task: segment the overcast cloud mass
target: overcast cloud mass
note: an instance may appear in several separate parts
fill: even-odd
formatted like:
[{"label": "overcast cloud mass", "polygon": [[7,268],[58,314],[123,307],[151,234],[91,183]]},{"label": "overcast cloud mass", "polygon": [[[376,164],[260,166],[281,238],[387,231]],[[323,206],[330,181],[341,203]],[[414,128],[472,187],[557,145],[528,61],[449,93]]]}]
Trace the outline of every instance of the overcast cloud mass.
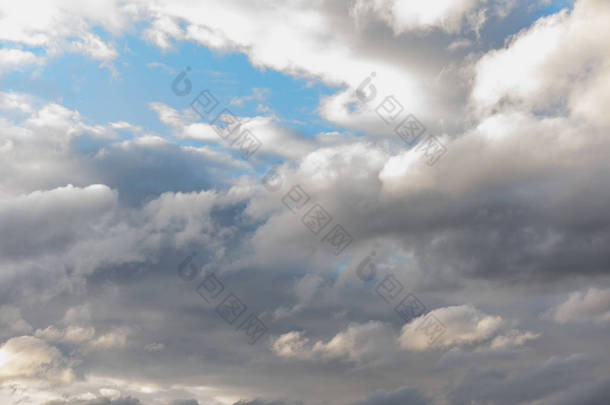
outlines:
[{"label": "overcast cloud mass", "polygon": [[603,405],[610,399],[610,184],[610,1],[604,0],[19,0],[0,0],[0,404],[18,405]]}]

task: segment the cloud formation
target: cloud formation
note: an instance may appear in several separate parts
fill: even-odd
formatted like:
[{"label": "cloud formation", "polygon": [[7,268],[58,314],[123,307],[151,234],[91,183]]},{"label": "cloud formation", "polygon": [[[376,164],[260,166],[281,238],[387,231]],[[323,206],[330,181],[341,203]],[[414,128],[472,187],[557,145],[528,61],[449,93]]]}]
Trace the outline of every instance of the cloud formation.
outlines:
[{"label": "cloud formation", "polygon": [[[573,2],[340,0],[336,1],[91,1],[4,2],[0,7],[0,173],[0,402],[15,405],[208,405],[536,404],[603,403],[607,395],[607,324],[610,319],[608,153],[609,4],[602,0],[578,0]],[[263,145],[247,162],[188,106],[205,78]],[[406,144],[397,129],[411,113],[447,148],[442,158],[430,165],[421,149]],[[268,336],[249,346],[241,319],[227,320],[216,306],[230,293],[269,327]],[[341,256],[330,253],[326,233],[336,225],[344,227],[354,239]],[[186,98],[171,92],[171,80],[187,66],[194,89]],[[424,304],[406,324],[395,308],[408,293]],[[224,287],[216,303],[202,297],[203,281],[213,273]],[[380,296],[377,283],[391,273],[403,284],[394,298]],[[378,278],[362,281],[356,271],[365,259]],[[287,194],[298,186],[306,197],[302,207],[291,205]],[[282,179],[271,187],[262,180],[272,166]],[[176,273],[189,256],[192,281]],[[329,215],[304,218],[316,204]],[[431,319],[438,321],[436,336],[428,335]],[[311,220],[329,222],[316,231]],[[58,89],[52,97],[43,84]]]},{"label": "cloud formation", "polygon": [[601,323],[606,323],[610,321],[610,289],[601,289],[592,287],[585,291],[577,291],[569,294],[568,298],[556,307],[551,310],[549,314],[557,323],[569,323],[573,322],[578,323],[590,322]]}]

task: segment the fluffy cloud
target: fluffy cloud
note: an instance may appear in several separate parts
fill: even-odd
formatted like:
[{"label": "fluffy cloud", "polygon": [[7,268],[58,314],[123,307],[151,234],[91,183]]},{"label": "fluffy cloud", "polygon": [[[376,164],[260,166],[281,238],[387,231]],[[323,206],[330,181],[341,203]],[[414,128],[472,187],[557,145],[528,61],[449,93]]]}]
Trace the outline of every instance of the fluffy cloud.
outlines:
[{"label": "fluffy cloud", "polygon": [[[224,148],[212,126],[199,122],[192,111],[179,111],[164,103],[145,100],[174,138],[125,121],[92,124],[75,109],[20,93],[0,92],[0,171],[1,288],[0,327],[6,332],[1,361],[10,365],[0,390],[0,403],[27,397],[36,405],[56,400],[58,404],[231,404],[242,398],[295,398],[311,402],[311,386],[316,387],[316,401],[333,405],[412,403],[481,403],[508,404],[600,401],[605,392],[595,379],[603,374],[587,356],[568,356],[585,346],[560,333],[533,351],[513,350],[547,334],[548,323],[535,332],[517,328],[516,315],[530,328],[539,309],[532,295],[558,280],[557,291],[574,291],[608,276],[608,200],[607,77],[606,5],[603,1],[579,0],[573,10],[546,16],[529,27],[530,11],[498,24],[500,9],[533,7],[509,1],[404,2],[390,1],[283,2],[231,1],[217,3],[178,1],[166,2],[47,2],[28,20],[29,2],[0,6],[0,40],[9,41],[4,60],[41,58],[26,46],[43,47],[47,56],[72,51],[106,62],[118,57],[114,42],[132,21],[140,36],[165,51],[183,41],[194,41],[211,49],[244,53],[253,65],[342,86],[321,98],[318,114],[342,128],[309,138],[284,127],[280,116],[240,117],[264,144],[253,169]],[[428,314],[441,321],[445,332],[431,343],[421,329],[425,316],[402,326],[395,314],[367,285],[353,282],[353,266],[375,246],[377,268],[401,274],[433,310]],[[231,291],[267,322],[274,337],[270,345],[248,346],[236,325],[228,326],[195,291],[204,273],[215,271]],[[282,202],[282,196],[297,183],[355,237],[351,248],[338,258],[316,251],[323,243]],[[374,110],[390,94],[446,144],[448,152],[434,167],[406,146]],[[557,322],[608,321],[607,290],[592,289],[574,293],[549,313]],[[482,362],[459,370],[434,368],[442,347]],[[285,180],[279,191],[270,192],[259,182],[266,160],[286,160],[279,169]],[[200,277],[190,283],[176,277],[175,266],[194,250]],[[70,386],[49,386],[49,367],[69,376],[72,368],[84,371]],[[374,71],[374,101],[358,104],[357,86]],[[587,336],[587,350],[596,352],[604,337]],[[261,399],[243,403],[284,403]],[[75,356],[75,367],[63,356]],[[76,306],[91,299],[90,307]]]},{"label": "fluffy cloud", "polygon": [[472,98],[477,108],[487,109],[498,106],[515,105],[527,108],[548,111],[567,109],[579,117],[594,123],[608,125],[607,117],[601,111],[604,100],[608,93],[606,85],[610,63],[606,50],[609,45],[610,32],[606,22],[610,13],[610,7],[607,2],[596,0],[583,0],[576,2],[572,11],[566,10],[539,20],[532,26],[515,35],[504,49],[489,52],[477,62],[475,83],[472,92]]},{"label": "fluffy cloud", "polygon": [[56,348],[48,345],[43,340],[30,336],[22,336],[10,339],[0,346],[0,382],[16,379],[41,378],[46,378],[60,382],[71,382],[74,378],[74,374],[72,370],[66,362],[66,360]]},{"label": "fluffy cloud", "polygon": [[127,346],[127,339],[129,334],[129,330],[125,329],[119,329],[107,333],[100,336],[90,343],[93,348],[109,349],[107,348],[119,348]]},{"label": "fluffy cloud", "polygon": [[24,65],[39,63],[42,61],[35,55],[31,52],[27,51],[23,51],[19,49],[8,49],[4,48],[0,50],[0,73],[11,70],[20,68]]},{"label": "fluffy cloud", "polygon": [[[507,330],[506,322],[499,316],[488,315],[471,306],[464,305],[436,309],[427,314],[415,319],[403,327],[399,340],[402,347],[409,350],[421,351],[436,348],[463,347],[475,347],[489,344],[490,348],[497,349],[521,345],[530,340],[538,338],[539,334],[514,330]],[[432,327],[437,328],[431,333],[427,333],[428,323],[434,321]]]},{"label": "fluffy cloud", "polygon": [[[603,274],[609,262],[608,255],[600,248],[610,237],[605,226],[607,214],[602,203],[608,197],[603,185],[608,169],[604,159],[610,147],[602,132],[564,118],[539,119],[533,114],[507,112],[488,117],[470,132],[448,145],[449,152],[432,168],[413,150],[384,151],[381,146],[362,142],[321,148],[305,156],[295,170],[284,169],[287,184],[300,184],[314,200],[321,202],[329,212],[341,212],[340,220],[363,240],[393,236],[418,257],[425,258],[431,271],[448,267],[464,274],[505,278],[544,278],[577,273]],[[290,218],[290,212],[281,211],[283,216],[269,220],[254,239],[259,248],[272,245],[274,240],[291,240],[300,229],[287,230],[281,218]],[[258,210],[280,201],[266,198],[251,203],[250,208]],[[584,240],[591,232],[595,235],[589,244]]]},{"label": "fluffy cloud", "polygon": [[[339,359],[357,362],[388,359],[398,354],[400,348],[410,351],[423,351],[438,348],[448,349],[453,347],[503,349],[519,347],[532,340],[539,338],[540,334],[519,330],[511,327],[510,323],[497,316],[488,315],[471,306],[464,305],[436,309],[414,320],[403,326],[401,333],[397,335],[389,325],[372,321],[365,324],[351,324],[344,330],[326,342],[320,340],[312,343],[301,331],[292,331],[279,336],[274,339],[271,347],[275,354],[284,358],[292,358],[309,361]],[[426,324],[433,318],[438,329],[429,334]]]},{"label": "fluffy cloud", "polygon": [[[458,32],[465,22],[470,20],[471,24],[475,17],[474,10],[478,5],[487,2],[483,0],[461,0],[457,1],[443,0],[434,2],[420,1],[378,0],[370,2],[359,0],[352,7],[351,14],[361,23],[364,15],[368,12],[372,12],[379,18],[386,21],[392,28],[395,34],[413,30],[428,30],[436,28],[452,33]],[[484,22],[484,12],[482,9],[478,18],[483,20],[477,22],[479,26]]]},{"label": "fluffy cloud", "polygon": [[50,341],[55,341],[77,343],[88,341],[95,335],[95,329],[91,327],[69,326],[63,330],[59,329],[54,326],[50,326],[44,329],[36,331],[35,336]]},{"label": "fluffy cloud", "polygon": [[113,327],[105,333],[96,333],[96,329],[92,325],[92,319],[89,305],[83,305],[68,309],[61,321],[56,325],[50,325],[43,329],[37,329],[34,334],[37,338],[41,338],[48,342],[60,343],[76,345],[85,348],[97,350],[103,350],[126,347],[130,330],[126,327]]},{"label": "fluffy cloud", "polygon": [[[262,144],[256,153],[268,153],[290,158],[298,158],[313,150],[314,145],[312,141],[297,133],[279,124],[274,117],[259,116],[251,117],[234,117],[242,122],[238,131],[250,131]],[[206,122],[192,111],[188,110],[182,114],[163,103],[154,102],[149,105],[158,115],[160,120],[171,127],[176,137],[216,143],[222,146],[228,146],[228,142],[218,135],[216,125]]]},{"label": "fluffy cloud", "polygon": [[610,289],[601,289],[592,287],[585,291],[578,291],[571,293],[567,299],[556,307],[547,312],[553,320],[561,324],[574,322],[579,323],[591,322],[600,323],[606,323],[610,321]]},{"label": "fluffy cloud", "polygon": [[0,40],[13,42],[35,47],[43,47],[49,55],[69,51],[86,54],[95,59],[107,61],[116,57],[117,53],[112,45],[104,42],[92,29],[96,25],[104,27],[108,31],[117,33],[124,28],[129,18],[133,18],[137,10],[132,6],[118,2],[93,1],[86,6],[70,0],[64,0],[41,3],[29,0],[19,3],[3,3],[0,7]]},{"label": "fluffy cloud", "polygon": [[310,344],[309,339],[303,336],[303,332],[290,332],[277,337],[272,344],[272,349],[278,356],[288,358],[295,358],[303,360],[311,360],[320,359],[324,360],[341,359],[356,362],[377,358],[394,345],[394,338],[392,330],[382,323],[373,321],[365,324],[350,324],[345,331],[340,332],[327,342],[320,341]]},{"label": "fluffy cloud", "polygon": [[85,231],[90,224],[114,209],[117,197],[115,193],[104,185],[93,185],[82,189],[69,185],[52,190],[35,192],[10,198],[6,197],[0,199],[0,228],[5,232],[14,233],[20,237],[13,238],[11,242],[3,244],[1,251],[5,257],[26,255],[32,252],[47,249],[71,242]]}]

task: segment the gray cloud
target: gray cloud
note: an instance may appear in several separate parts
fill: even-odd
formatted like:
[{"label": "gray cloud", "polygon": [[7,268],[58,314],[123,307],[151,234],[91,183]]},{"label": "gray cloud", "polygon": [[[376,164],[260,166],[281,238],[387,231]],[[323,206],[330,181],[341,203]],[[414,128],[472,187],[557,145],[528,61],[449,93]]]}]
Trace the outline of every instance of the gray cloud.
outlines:
[{"label": "gray cloud", "polygon": [[585,355],[574,355],[564,358],[555,357],[541,364],[536,365],[530,369],[521,369],[517,372],[512,373],[505,369],[473,369],[449,395],[451,403],[457,405],[470,403],[474,400],[491,402],[495,404],[520,404],[542,399],[555,394],[558,391],[567,389],[571,387],[577,387],[587,380],[586,375],[591,373],[599,364],[597,360]]},{"label": "gray cloud", "polygon": [[46,405],[142,405],[138,399],[130,397],[113,400],[105,398],[90,400],[63,401],[52,401],[47,403]]},{"label": "gray cloud", "polygon": [[416,389],[408,387],[402,387],[394,391],[385,393],[381,392],[375,394],[363,401],[354,403],[353,405],[427,405],[433,403]]},{"label": "gray cloud", "polygon": [[[610,219],[607,211],[610,144],[607,139],[608,7],[602,0],[579,0],[569,9],[537,20],[544,2],[460,1],[445,9],[401,9],[396,1],[266,2],[237,0],[220,3],[160,2],[153,7],[140,2],[92,2],[86,7],[45,5],[37,18],[30,19],[31,6],[0,9],[0,38],[15,47],[42,46],[51,58],[62,52],[82,53],[107,62],[117,57],[119,46],[101,41],[91,27],[111,29],[118,44],[127,26],[145,27],[136,34],[165,51],[186,41],[218,51],[244,53],[254,66],[340,87],[320,98],[317,112],[338,130],[306,138],[263,110],[248,123],[266,141],[252,168],[219,142],[213,130],[167,104],[146,99],[165,130],[158,134],[128,122],[92,123],[75,110],[22,93],[0,91],[0,349],[0,403],[12,403],[21,397],[35,405],[217,405],[467,404],[477,401],[491,404],[604,403],[607,343]],[[430,167],[373,110],[390,93],[446,144],[447,155]],[[299,185],[355,238],[350,248],[337,258],[301,221],[305,210],[293,214],[281,201],[293,185]],[[236,322],[229,325],[195,290],[211,272],[271,329],[266,337],[252,347]],[[416,294],[430,313],[446,322],[446,335],[435,344],[421,342],[393,309],[408,291]],[[386,302],[374,291],[378,280],[392,272],[405,286],[395,302]],[[353,105],[357,85],[374,70],[378,97],[367,105]],[[284,182],[278,191],[268,191],[259,180],[271,161],[279,163]],[[379,279],[365,283],[353,271],[372,251]],[[196,278],[187,282],[177,275],[178,264],[195,251]],[[2,67],[16,54],[3,52]]]},{"label": "gray cloud", "polygon": [[275,401],[271,401],[260,399],[256,399],[252,400],[242,400],[238,402],[237,402],[233,405],[299,405],[303,403],[299,402],[295,402]]}]

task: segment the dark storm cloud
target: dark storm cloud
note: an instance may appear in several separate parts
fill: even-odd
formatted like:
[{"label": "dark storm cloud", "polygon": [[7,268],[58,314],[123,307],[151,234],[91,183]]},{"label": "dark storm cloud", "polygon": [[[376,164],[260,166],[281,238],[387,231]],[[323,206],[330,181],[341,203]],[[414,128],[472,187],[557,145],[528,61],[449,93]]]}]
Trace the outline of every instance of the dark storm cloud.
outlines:
[{"label": "dark storm cloud", "polygon": [[189,192],[203,190],[213,187],[223,187],[223,178],[232,162],[230,156],[226,155],[226,162],[215,162],[193,151],[186,151],[174,144],[148,145],[141,145],[134,143],[127,147],[118,145],[107,145],[102,153],[97,156],[93,154],[82,162],[91,170],[91,179],[118,190],[121,200],[126,203],[137,206],[156,197],[165,192]]},{"label": "dark storm cloud", "polygon": [[565,391],[560,392],[556,395],[552,396],[547,400],[542,401],[541,404],[546,405],[567,405],[571,404],[588,405],[605,405],[610,397],[610,378],[606,378],[598,381],[584,383]]},{"label": "dark storm cloud", "polygon": [[113,400],[105,398],[92,400],[61,401],[52,401],[47,403],[46,405],[143,405],[138,399],[130,397]]},{"label": "dark storm cloud", "polygon": [[517,370],[512,370],[496,368],[484,369],[471,369],[458,386],[449,393],[450,402],[455,405],[464,405],[469,404],[474,400],[485,401],[500,405],[505,404],[520,404],[543,399],[560,391],[570,388],[575,388],[587,382],[590,375],[595,375],[595,370],[600,364],[600,360],[587,355],[573,355],[563,358],[552,358],[542,364],[538,364],[531,368],[521,368]]},{"label": "dark storm cloud", "polygon": [[[497,153],[490,150],[494,157],[475,157],[478,147],[496,149],[471,137],[454,146],[454,153],[447,156],[439,166],[424,172],[422,166],[412,173],[405,169],[395,180],[390,178],[383,185],[363,177],[363,172],[375,179],[375,173],[384,176],[388,168],[374,167],[350,171],[350,160],[343,163],[328,158],[326,169],[330,177],[340,175],[341,182],[326,184],[325,192],[312,195],[312,199],[321,200],[328,211],[341,213],[340,220],[360,241],[377,238],[391,238],[402,242],[404,248],[418,257],[420,266],[428,272],[450,268],[461,275],[495,279],[548,281],[557,277],[579,275],[609,275],[610,255],[604,247],[610,240],[610,217],[604,207],[610,196],[603,184],[610,170],[599,154],[588,165],[575,169],[567,165],[556,164],[544,157],[543,149],[556,147],[535,139],[532,127],[528,141],[531,153],[516,161],[510,152]],[[317,185],[299,173],[304,189],[314,189]],[[372,160],[370,151],[354,153],[354,159]],[[542,159],[547,161],[534,167],[530,160]],[[369,211],[366,207],[374,203],[377,210]],[[378,193],[386,193],[383,199],[377,200]],[[516,149],[517,143],[506,147]],[[273,235],[273,230],[268,230],[266,235]]]},{"label": "dark storm cloud", "polygon": [[367,399],[363,401],[354,403],[351,405],[427,405],[432,404],[432,401],[424,396],[419,390],[409,387],[402,387],[392,392],[382,393],[377,393],[371,396]]},{"label": "dark storm cloud", "polygon": [[253,400],[241,400],[232,405],[303,405],[303,403],[301,402],[297,402],[281,401],[277,400],[273,401],[260,399],[255,399]]},{"label": "dark storm cloud", "polygon": [[[456,28],[443,25],[399,32],[386,19],[388,2],[227,2],[212,5],[175,1],[151,10],[137,4],[137,14],[152,19],[148,39],[200,40],[207,46],[244,51],[256,66],[354,86],[362,73],[376,70],[389,85],[380,97],[396,92],[407,109],[422,109],[420,117],[430,132],[444,134],[449,153],[434,167],[413,160],[401,140],[375,114],[373,123],[333,111],[333,105],[322,103],[318,112],[337,125],[367,134],[360,138],[338,131],[332,142],[319,141],[318,147],[280,156],[300,156],[284,165],[287,176],[284,188],[274,193],[263,188],[258,173],[238,178],[246,164],[214,149],[196,150],[150,135],[120,141],[108,128],[86,126],[76,113],[54,104],[30,110],[29,117],[14,123],[0,119],[2,186],[0,197],[0,299],[4,340],[29,334],[58,350],[74,373],[65,385],[50,387],[56,397],[75,398],[111,385],[132,398],[51,402],[47,405],[208,405],[245,398],[234,405],[431,405],[436,400],[461,405],[476,401],[499,405],[531,402],[600,404],[607,395],[603,351],[606,329],[597,325],[571,330],[538,318],[552,298],[533,295],[526,287],[546,288],[562,296],[578,282],[592,284],[610,273],[610,228],[606,126],[589,124],[565,111],[570,94],[550,92],[552,104],[535,108],[511,94],[493,93],[505,78],[491,81],[490,100],[481,113],[470,102],[477,61],[490,47],[510,45],[506,37],[531,23],[536,5],[515,4],[506,21],[494,12],[513,1],[454,2],[467,10]],[[398,345],[403,321],[374,291],[374,283],[365,284],[353,276],[356,265],[375,248],[377,269],[401,274],[406,289],[414,289],[431,311],[451,307],[453,343],[467,346],[461,352],[445,354],[433,346],[419,352]],[[342,257],[325,252],[321,238],[302,225],[303,212],[293,213],[282,204],[282,196],[297,183],[354,236],[354,242]],[[270,327],[268,335],[252,347],[235,323],[227,323],[195,290],[205,275],[211,272]],[[605,65],[591,55],[607,52],[602,45],[591,52],[567,38],[563,50],[581,50],[592,65],[557,76],[550,67],[534,68],[522,79],[567,83]],[[503,351],[486,347],[502,333],[493,323],[517,329],[522,319],[540,340]],[[177,266],[195,251],[197,275],[191,282],[178,277]],[[300,336],[284,353],[273,346],[279,336]],[[487,22],[479,33],[470,25],[487,5]],[[550,60],[552,67],[569,66],[579,59],[574,56]],[[35,391],[47,381],[1,389]],[[173,135],[189,135],[180,119],[172,128]],[[507,58],[519,66],[537,58]],[[581,4],[601,7],[602,1],[580,0]],[[584,100],[590,111],[603,104]],[[474,309],[482,301],[496,310]],[[365,11],[354,18],[356,3]],[[584,37],[591,42],[603,33]]]}]

